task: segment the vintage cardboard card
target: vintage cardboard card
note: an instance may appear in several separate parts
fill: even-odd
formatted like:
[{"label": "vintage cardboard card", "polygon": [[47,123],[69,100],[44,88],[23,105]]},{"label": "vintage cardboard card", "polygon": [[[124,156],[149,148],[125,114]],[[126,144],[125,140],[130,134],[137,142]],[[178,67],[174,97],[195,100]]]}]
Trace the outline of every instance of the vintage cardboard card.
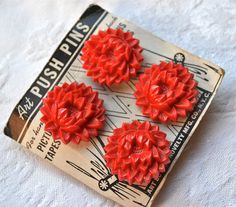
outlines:
[{"label": "vintage cardboard card", "polygon": [[[16,106],[5,128],[5,134],[36,154],[90,187],[99,193],[111,199],[124,206],[136,207],[141,206],[150,206],[161,188],[168,174],[208,108],[224,75],[223,70],[217,66],[205,60],[195,56],[171,44],[166,42],[133,24],[119,17],[114,16],[103,9],[96,5],[91,5],[84,13],[68,33],[56,50],[40,74]],[[189,68],[190,72],[194,74],[194,78],[198,83],[198,87],[199,93],[198,102],[193,112],[185,119],[179,120],[175,123],[166,125],[160,124],[161,130],[167,134],[167,138],[171,141],[171,162],[167,167],[166,172],[160,176],[158,180],[152,180],[147,186],[137,185],[129,185],[125,182],[119,181],[116,176],[111,174],[104,161],[104,150],[103,148],[107,141],[107,137],[111,135],[114,129],[121,126],[123,122],[130,122],[133,120],[138,120],[142,121],[147,120],[155,123],[143,115],[135,103],[135,99],[134,95],[136,78],[130,80],[130,81],[119,86],[102,86],[93,82],[90,78],[86,76],[86,71],[82,68],[81,57],[81,50],[85,41],[93,34],[95,34],[100,30],[104,30],[109,27],[114,28],[121,28],[125,31],[130,31],[134,33],[134,37],[140,40],[140,44],[144,48],[143,52],[144,60],[140,74],[146,66],[147,67],[154,63],[158,64],[161,61],[174,61],[180,63]],[[104,100],[104,104],[106,109],[106,117],[105,126],[99,133],[98,138],[91,138],[89,143],[84,142],[78,145],[72,144],[65,145],[58,140],[54,141],[49,133],[45,132],[43,124],[40,120],[41,114],[38,109],[42,106],[42,98],[56,85],[60,85],[64,82],[70,83],[74,81],[91,85],[93,89],[99,93],[99,97]]]}]

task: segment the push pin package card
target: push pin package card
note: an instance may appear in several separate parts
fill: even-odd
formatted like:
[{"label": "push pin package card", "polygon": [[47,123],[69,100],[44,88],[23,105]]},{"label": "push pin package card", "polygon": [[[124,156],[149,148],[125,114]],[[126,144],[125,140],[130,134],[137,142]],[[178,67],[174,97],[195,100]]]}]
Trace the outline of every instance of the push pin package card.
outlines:
[{"label": "push pin package card", "polygon": [[[172,168],[191,136],[200,122],[211,102],[224,76],[224,72],[220,67],[166,42],[122,18],[114,16],[97,5],[91,5],[82,15],[60,44],[42,71],[28,90],[16,106],[11,115],[5,128],[5,134],[34,153],[41,157],[88,186],[104,196],[115,201],[123,206],[137,207],[142,206],[151,206],[166,179],[168,174]],[[144,123],[148,122],[153,126],[158,125],[161,131],[165,133],[170,145],[171,152],[168,159],[169,161],[165,167],[165,171],[161,171],[159,175],[156,179],[152,179],[147,183],[140,185],[136,183],[130,185],[129,182],[119,180],[118,175],[113,175],[107,165],[105,158],[105,145],[115,129],[121,128],[124,123],[131,123],[135,120]],[[43,115],[40,109],[43,104],[43,98],[47,97],[49,91],[52,91],[57,85],[61,86],[65,83],[69,84],[74,82],[91,86],[93,91],[97,92],[99,99],[104,100],[103,104],[105,109],[105,120],[102,128],[98,129],[98,136],[92,137],[86,142],[82,141],[78,144],[72,143],[65,144],[59,139],[53,139],[52,134],[44,130],[44,124],[41,120]],[[197,100],[194,109],[188,113],[186,118],[180,117],[175,121],[162,124],[158,121],[154,121],[142,113],[142,109],[136,105],[136,99],[134,95],[139,76],[144,73],[145,68],[150,68],[154,64],[159,64],[162,62],[180,64],[188,69],[197,83]],[[119,85],[115,84],[101,84],[94,82],[92,78],[87,76],[87,72],[83,65],[82,51],[85,41],[95,34],[108,29],[120,29],[126,32],[131,32],[135,38],[139,40],[139,44],[143,49],[142,53],[143,59],[141,70],[137,70],[137,76],[123,82]]]}]

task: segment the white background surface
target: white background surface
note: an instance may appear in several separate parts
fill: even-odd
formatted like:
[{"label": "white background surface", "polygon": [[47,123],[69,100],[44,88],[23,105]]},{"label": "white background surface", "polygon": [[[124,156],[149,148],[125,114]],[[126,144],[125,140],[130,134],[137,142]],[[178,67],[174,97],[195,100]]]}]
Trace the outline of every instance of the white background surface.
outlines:
[{"label": "white background surface", "polygon": [[152,32],[156,35],[181,47],[193,53],[210,60],[225,69],[226,75],[216,97],[206,115],[187,146],[168,178],[153,206],[170,207],[168,206],[182,207],[189,206],[193,207],[204,206],[225,207],[236,206],[236,91],[236,0],[230,0],[158,0],[143,1],[139,0],[132,1],[122,0],[108,1],[62,0],[0,0],[0,126],[1,130],[0,139],[0,206],[64,206],[68,207],[73,206],[85,207],[89,206],[108,207],[118,205],[99,195],[85,186],[29,152],[2,134],[2,130],[13,108],[40,71],[67,32],[77,20],[89,3],[97,3],[114,14],[125,18]]}]

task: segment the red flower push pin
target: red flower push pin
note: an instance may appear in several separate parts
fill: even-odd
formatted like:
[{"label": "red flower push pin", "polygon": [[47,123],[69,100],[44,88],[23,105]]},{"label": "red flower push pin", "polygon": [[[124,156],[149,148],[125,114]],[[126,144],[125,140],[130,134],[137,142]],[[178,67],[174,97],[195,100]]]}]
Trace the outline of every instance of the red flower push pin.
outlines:
[{"label": "red flower push pin", "polygon": [[107,163],[107,165],[110,169],[112,174],[116,174],[119,180],[124,180],[131,184],[147,184],[153,179],[157,179],[159,176],[159,174],[165,172],[165,167],[170,161],[169,155],[171,154],[171,150],[169,149],[170,143],[166,138],[166,134],[160,131],[157,125],[152,125],[148,122],[142,123],[138,121],[134,121],[130,124],[124,123],[121,128],[114,129],[113,135],[108,138],[108,143],[104,148],[106,153],[104,157]]},{"label": "red flower push pin", "polygon": [[136,85],[136,90],[135,94],[136,98],[136,104],[141,107],[143,114],[148,116],[152,119],[165,123],[168,121],[176,122],[179,117],[186,117],[188,112],[192,111],[195,104],[196,104],[198,92],[196,86],[197,88],[197,82],[193,79],[193,75],[185,67],[180,64],[176,64],[172,62],[168,63],[166,62],[162,62],[158,65],[153,64],[151,68],[145,69],[144,74],[140,75],[139,81]]},{"label": "red flower push pin", "polygon": [[99,31],[97,35],[92,35],[89,40],[87,40],[82,50],[82,55],[81,59],[84,61],[83,66],[87,71],[87,75],[92,77],[94,81],[98,82],[101,84],[105,84],[109,86],[114,83],[119,84],[124,81],[128,81],[132,77],[136,76],[136,72],[141,68],[141,63],[143,60],[142,54],[141,56],[142,49],[139,45],[139,40],[134,38],[130,32],[125,32],[120,29],[111,29],[109,28],[105,31]]},{"label": "red flower push pin", "polygon": [[54,140],[61,139],[62,142],[66,144],[70,142],[70,141],[77,144],[82,140],[84,141],[88,141],[90,137],[97,136],[98,130],[103,126],[105,109],[103,107],[103,100],[98,98],[98,93],[93,91],[91,87],[84,84],[78,84],[75,82],[71,84],[64,83],[61,87],[57,86],[52,90],[54,91],[49,92],[47,96],[43,101],[43,105],[40,110],[43,115],[41,120],[45,125],[45,130],[51,133]]}]

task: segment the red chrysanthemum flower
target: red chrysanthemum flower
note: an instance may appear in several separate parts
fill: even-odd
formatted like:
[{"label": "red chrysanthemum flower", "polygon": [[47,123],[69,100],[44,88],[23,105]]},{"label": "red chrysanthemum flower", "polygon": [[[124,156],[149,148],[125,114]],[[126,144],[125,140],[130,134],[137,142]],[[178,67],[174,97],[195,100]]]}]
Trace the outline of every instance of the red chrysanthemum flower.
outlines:
[{"label": "red chrysanthemum flower", "polygon": [[142,123],[136,120],[130,124],[124,123],[121,128],[114,129],[113,135],[108,138],[108,143],[104,148],[106,152],[104,157],[107,163],[107,165],[110,169],[112,174],[116,174],[120,180],[124,180],[131,184],[147,184],[153,179],[157,179],[159,176],[159,174],[165,172],[165,166],[170,162],[169,155],[171,154],[171,150],[169,149],[170,143],[166,138],[166,133],[159,131],[159,127],[156,125],[152,125],[148,122]]},{"label": "red chrysanthemum flower", "polygon": [[130,32],[125,32],[120,29],[111,29],[109,28],[105,31],[99,31],[97,35],[92,35],[88,41],[87,40],[82,50],[82,56],[81,58],[84,62],[83,66],[87,71],[87,75],[92,77],[94,81],[96,81],[102,84],[106,84],[109,86],[114,83],[118,84],[124,81],[128,81],[132,77],[136,76],[136,71],[141,68],[141,63],[143,59],[142,54],[141,56],[142,49],[139,45],[139,40],[134,38]]},{"label": "red chrysanthemum flower", "polygon": [[91,87],[84,84],[78,84],[75,82],[71,84],[64,83],[61,87],[57,86],[51,91],[50,91],[45,99],[43,99],[43,105],[40,110],[43,115],[41,119],[42,122],[45,123],[45,130],[52,133],[54,140],[61,139],[62,142],[66,144],[70,142],[70,141],[77,144],[82,140],[84,141],[88,141],[90,137],[97,136],[99,130],[103,125],[104,119],[105,121],[104,114],[105,110],[103,106],[103,100],[98,98],[98,93],[93,91]]},{"label": "red chrysanthemum flower", "polygon": [[141,107],[143,114],[149,116],[152,120],[157,120],[164,123],[168,121],[176,122],[179,117],[186,117],[188,112],[192,111],[195,104],[196,104],[198,92],[196,86],[197,88],[197,82],[193,79],[193,75],[185,67],[180,64],[176,64],[172,62],[168,63],[166,62],[162,62],[158,65],[153,64],[151,68],[145,69],[144,74],[140,75],[139,81],[136,85],[136,90],[135,95],[137,99],[136,104]]}]

